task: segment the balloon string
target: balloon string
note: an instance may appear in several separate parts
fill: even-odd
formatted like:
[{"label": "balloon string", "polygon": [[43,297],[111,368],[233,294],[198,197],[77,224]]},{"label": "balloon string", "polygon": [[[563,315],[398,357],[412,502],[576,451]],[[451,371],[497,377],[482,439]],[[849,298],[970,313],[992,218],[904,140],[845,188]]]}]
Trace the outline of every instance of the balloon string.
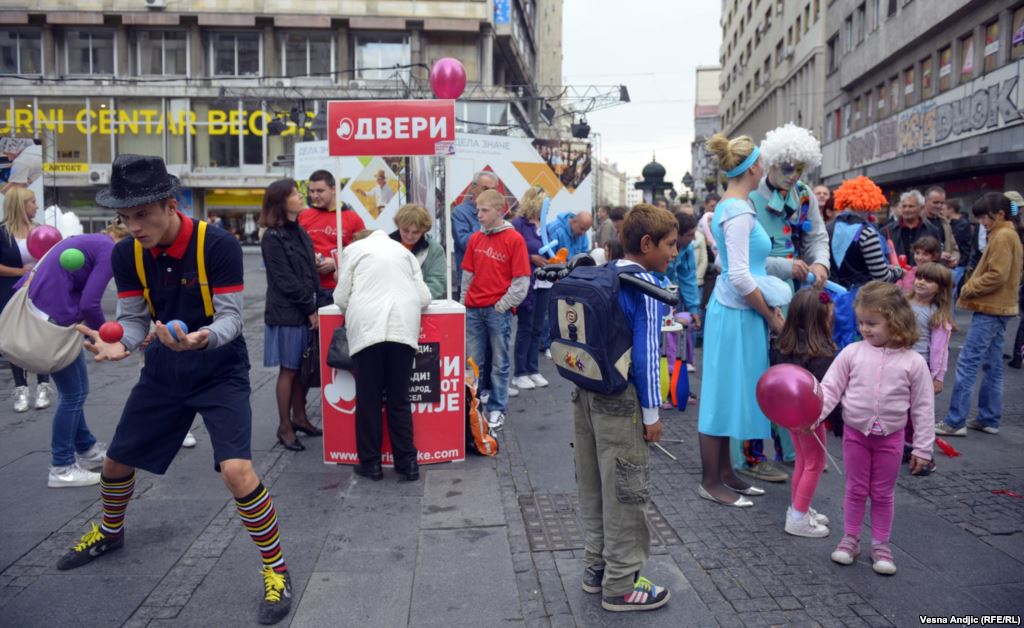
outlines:
[{"label": "balloon string", "polygon": [[841,474],[839,475],[844,475],[842,471],[841,467],[828,451],[824,443],[819,437],[816,432],[812,432],[812,434],[815,438],[815,439],[821,447],[833,466]]}]

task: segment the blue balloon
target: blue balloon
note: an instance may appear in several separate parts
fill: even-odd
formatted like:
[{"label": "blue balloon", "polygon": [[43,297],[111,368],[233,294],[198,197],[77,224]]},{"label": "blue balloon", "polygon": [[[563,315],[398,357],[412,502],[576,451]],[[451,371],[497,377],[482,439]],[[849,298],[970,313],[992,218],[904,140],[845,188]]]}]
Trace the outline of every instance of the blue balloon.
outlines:
[{"label": "blue balloon", "polygon": [[[189,333],[187,325],[182,321],[178,319],[175,319],[166,324],[171,336],[174,340],[179,341],[181,340]],[[182,336],[179,338],[176,330],[180,327]]]},{"label": "blue balloon", "polygon": [[810,233],[813,228],[813,226],[810,220],[805,220],[800,223],[801,230],[805,233]]}]

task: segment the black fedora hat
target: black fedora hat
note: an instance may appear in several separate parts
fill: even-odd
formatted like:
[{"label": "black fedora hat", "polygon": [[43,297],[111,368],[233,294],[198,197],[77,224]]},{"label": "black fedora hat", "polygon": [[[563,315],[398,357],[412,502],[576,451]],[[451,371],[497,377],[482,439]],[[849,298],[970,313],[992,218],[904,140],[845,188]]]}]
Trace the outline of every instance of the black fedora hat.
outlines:
[{"label": "black fedora hat", "polygon": [[113,209],[119,209],[139,206],[173,197],[175,189],[180,185],[178,178],[168,173],[164,162],[160,157],[124,154],[117,157],[112,165],[110,185],[96,194],[97,205]]}]

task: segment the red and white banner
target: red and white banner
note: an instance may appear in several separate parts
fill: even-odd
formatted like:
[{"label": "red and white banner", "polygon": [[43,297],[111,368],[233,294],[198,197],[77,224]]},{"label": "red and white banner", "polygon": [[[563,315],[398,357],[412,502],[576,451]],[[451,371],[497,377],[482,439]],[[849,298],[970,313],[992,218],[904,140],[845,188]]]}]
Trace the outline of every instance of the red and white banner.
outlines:
[{"label": "red and white banner", "polygon": [[[463,460],[466,452],[465,431],[466,427],[464,369],[465,308],[456,302],[435,302],[421,315],[421,331],[410,388],[414,440],[420,465]],[[355,412],[356,402],[355,381],[351,372],[332,369],[326,363],[331,337],[344,318],[335,306],[320,309],[321,379],[321,398],[323,413],[323,428],[324,462],[334,464],[358,464],[355,434]],[[393,466],[393,458],[384,417],[382,465]]]},{"label": "red and white banner", "polygon": [[454,100],[386,100],[382,101],[328,101],[328,126],[329,152],[331,156],[410,155],[446,156],[453,154],[455,135]]}]

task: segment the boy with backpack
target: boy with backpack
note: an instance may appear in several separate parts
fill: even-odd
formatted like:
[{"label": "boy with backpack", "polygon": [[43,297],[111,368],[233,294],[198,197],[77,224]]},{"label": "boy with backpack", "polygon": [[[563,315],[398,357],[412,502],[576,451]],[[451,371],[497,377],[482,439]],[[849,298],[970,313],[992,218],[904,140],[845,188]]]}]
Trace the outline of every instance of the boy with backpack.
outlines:
[{"label": "boy with backpack", "polygon": [[[486,405],[488,425],[492,431],[503,428],[507,406],[510,364],[510,346],[512,334],[512,310],[526,298],[529,287],[531,268],[525,240],[505,218],[505,197],[495,190],[485,190],[475,198],[480,229],[470,236],[462,263],[463,302],[466,307],[466,326],[467,354],[479,367],[481,373],[490,373],[490,393]],[[488,365],[487,350],[489,345],[492,363]],[[482,382],[481,389],[489,383]]]},{"label": "boy with backpack", "polygon": [[601,267],[579,267],[555,285],[551,307],[552,356],[561,375],[574,382],[575,459],[581,518],[585,532],[583,591],[602,594],[602,609],[616,612],[650,610],[666,605],[670,591],[639,575],[649,555],[650,537],[645,516],[650,493],[649,444],[660,440],[660,333],[662,304],[621,277],[629,273],[657,287],[654,271],[664,273],[677,252],[677,221],[669,211],[641,203],[627,213],[620,236],[627,256]]}]

